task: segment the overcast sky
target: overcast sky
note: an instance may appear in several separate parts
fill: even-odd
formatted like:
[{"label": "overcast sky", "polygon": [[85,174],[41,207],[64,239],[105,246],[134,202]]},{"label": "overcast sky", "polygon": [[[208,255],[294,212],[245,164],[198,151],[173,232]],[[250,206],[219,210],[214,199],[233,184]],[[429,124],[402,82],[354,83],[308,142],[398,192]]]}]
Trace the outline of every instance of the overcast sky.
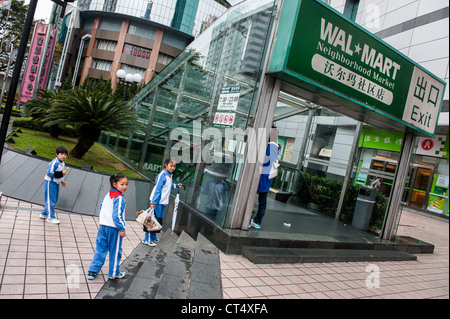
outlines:
[{"label": "overcast sky", "polygon": [[[34,19],[45,19],[48,23],[48,20],[50,16],[53,3],[51,0],[38,0],[36,9],[34,17]],[[29,4],[31,0],[25,0],[25,4]]]}]

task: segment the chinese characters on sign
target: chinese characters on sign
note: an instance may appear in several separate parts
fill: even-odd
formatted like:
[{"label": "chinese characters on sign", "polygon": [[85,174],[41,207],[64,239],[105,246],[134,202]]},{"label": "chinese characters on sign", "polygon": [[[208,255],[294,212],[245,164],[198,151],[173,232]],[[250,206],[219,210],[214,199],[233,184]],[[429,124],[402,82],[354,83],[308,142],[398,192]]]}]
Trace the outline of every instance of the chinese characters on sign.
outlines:
[{"label": "chinese characters on sign", "polygon": [[314,70],[349,87],[354,89],[387,105],[391,104],[393,100],[393,93],[374,82],[358,74],[353,72],[337,63],[330,60],[318,54],[315,54],[312,61],[312,66]]},{"label": "chinese characters on sign", "polygon": [[402,144],[404,133],[397,131],[390,131],[370,129],[364,129],[361,135],[359,143],[359,147],[364,147],[378,149],[400,152]]},{"label": "chinese characters on sign", "polygon": [[232,126],[234,123],[236,115],[235,113],[230,113],[230,111],[236,111],[238,105],[240,94],[240,86],[234,86],[230,87],[225,87],[221,89],[221,93],[219,97],[219,103],[218,101],[217,111],[215,114],[213,124],[227,125]]},{"label": "chinese characters on sign", "polygon": [[227,113],[217,112],[215,113],[214,122],[212,123],[216,124],[227,125],[232,125],[234,124],[235,116],[236,116],[235,113]]},{"label": "chinese characters on sign", "polygon": [[237,86],[233,87],[226,87],[221,89],[221,93],[220,95],[217,109],[223,111],[235,111],[237,108],[239,100],[240,94],[240,86]]},{"label": "chinese characters on sign", "polygon": [[415,66],[414,70],[403,116],[403,121],[418,127],[427,132],[433,134],[437,123],[444,91],[445,85],[438,81],[422,70]]},{"label": "chinese characters on sign", "polygon": [[380,127],[388,129],[413,130],[429,136],[434,135],[446,85],[444,81],[421,67],[359,25],[347,19],[337,12],[330,9],[322,0],[305,0],[301,1],[283,1],[281,16],[268,70],[269,74],[308,92],[328,104],[329,108],[366,122],[370,120],[380,123]]},{"label": "chinese characters on sign", "polygon": [[11,5],[11,0],[0,0],[0,9],[2,9],[9,10]]},{"label": "chinese characters on sign", "polygon": [[[51,65],[52,54],[56,40],[56,35],[57,31],[54,27],[51,31],[50,37],[47,49],[45,53],[45,57],[43,56],[44,52],[44,44],[49,25],[40,23],[36,23],[35,29],[28,59],[27,67],[24,74],[20,102],[26,102],[33,98],[33,94],[37,90],[36,86],[38,85],[40,89],[44,89]],[[39,71],[39,66],[42,66],[41,70]],[[39,77],[39,84],[36,82]],[[42,64],[40,59],[44,59]],[[37,75],[40,71],[40,76]]]}]

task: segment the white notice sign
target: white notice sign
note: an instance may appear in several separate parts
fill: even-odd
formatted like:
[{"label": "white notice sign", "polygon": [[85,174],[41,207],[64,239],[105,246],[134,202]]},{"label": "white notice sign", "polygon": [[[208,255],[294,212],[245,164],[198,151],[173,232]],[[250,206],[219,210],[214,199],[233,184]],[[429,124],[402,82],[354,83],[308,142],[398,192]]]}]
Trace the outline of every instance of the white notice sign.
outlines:
[{"label": "white notice sign", "polygon": [[402,120],[430,134],[434,134],[438,118],[440,107],[442,101],[445,85],[415,66],[405,107]]},{"label": "white notice sign", "polygon": [[233,126],[235,118],[236,114],[234,113],[228,113],[216,112],[214,118],[214,124],[227,125]]},{"label": "white notice sign", "polygon": [[240,94],[240,86],[235,86],[237,87],[230,87],[222,88],[221,91],[217,108],[218,111],[235,111],[237,108],[239,100]]}]

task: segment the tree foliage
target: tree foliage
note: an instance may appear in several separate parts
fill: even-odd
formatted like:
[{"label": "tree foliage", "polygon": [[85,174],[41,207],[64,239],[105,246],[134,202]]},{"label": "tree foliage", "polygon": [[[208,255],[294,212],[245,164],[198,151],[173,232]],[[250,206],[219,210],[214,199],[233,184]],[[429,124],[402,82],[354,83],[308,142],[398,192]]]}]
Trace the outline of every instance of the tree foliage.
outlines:
[{"label": "tree foliage", "polygon": [[[11,6],[10,10],[2,10],[0,14],[0,37],[1,41],[0,54],[0,72],[6,71],[10,52],[10,43],[16,48],[18,47],[21,39],[29,5],[25,5],[25,0],[12,0]],[[28,41],[31,42],[34,25],[42,20],[35,20],[33,23],[33,27]],[[14,62],[11,66],[11,71],[13,68]]]},{"label": "tree foliage", "polygon": [[77,131],[78,141],[75,147],[70,151],[70,155],[76,158],[81,158],[98,139],[102,131],[106,131],[122,133],[127,133],[138,125],[136,111],[126,101],[122,101],[122,98],[112,94],[110,82],[102,80],[100,81],[87,81],[79,88],[62,90],[57,93],[54,91],[40,91],[40,96],[29,101],[25,108],[25,115],[40,119],[45,126],[54,127],[60,127],[70,125]]}]

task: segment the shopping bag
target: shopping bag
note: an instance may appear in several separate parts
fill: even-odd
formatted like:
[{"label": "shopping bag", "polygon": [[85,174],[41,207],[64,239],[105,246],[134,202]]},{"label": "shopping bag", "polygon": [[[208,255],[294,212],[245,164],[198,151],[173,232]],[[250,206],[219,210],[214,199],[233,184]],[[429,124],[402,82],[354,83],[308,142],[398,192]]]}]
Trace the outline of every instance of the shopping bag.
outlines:
[{"label": "shopping bag", "polygon": [[162,229],[162,228],[161,224],[157,221],[153,208],[148,208],[148,209],[144,211],[137,217],[136,221],[141,224],[147,228],[147,231],[158,231]]},{"label": "shopping bag", "polygon": [[271,168],[269,175],[269,179],[274,179],[277,175],[278,173],[278,169],[280,165],[278,161],[276,162],[274,162]]}]

